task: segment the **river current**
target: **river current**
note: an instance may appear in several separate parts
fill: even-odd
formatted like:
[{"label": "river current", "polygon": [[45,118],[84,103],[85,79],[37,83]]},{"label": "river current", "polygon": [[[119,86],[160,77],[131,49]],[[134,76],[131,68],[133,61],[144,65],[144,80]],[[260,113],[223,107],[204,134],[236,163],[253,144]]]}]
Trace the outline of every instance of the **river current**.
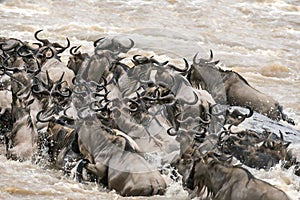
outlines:
[{"label": "river current", "polygon": [[[182,58],[186,58],[191,63],[194,55],[198,52],[200,57],[208,57],[210,48],[213,52],[215,60],[220,60],[222,67],[239,72],[255,88],[273,97],[283,105],[285,112],[296,121],[295,129],[300,129],[300,0],[294,0],[159,0],[154,1],[146,0],[106,0],[102,1],[92,0],[66,0],[62,1],[54,0],[35,1],[31,0],[0,0],[0,37],[18,38],[27,41],[35,41],[33,35],[35,31],[42,29],[41,37],[66,45],[66,36],[70,39],[72,45],[81,45],[81,51],[91,53],[93,49],[93,41],[104,36],[118,36],[124,38],[132,38],[135,42],[135,47],[128,53],[133,55],[138,53],[149,56],[153,55],[160,60],[169,60],[175,64],[183,64]],[[109,192],[94,183],[86,184],[80,184],[65,176],[59,171],[48,169],[41,163],[21,162],[6,160],[4,155],[3,145],[0,145],[0,199],[127,199],[118,195],[114,192]],[[294,200],[300,199],[300,177],[295,176],[292,171],[274,167],[269,171],[249,169],[255,176],[271,183],[282,189]],[[165,196],[161,197],[152,197],[149,199],[188,199],[187,193],[176,183],[171,183]],[[291,146],[300,157],[300,144],[294,143]],[[62,61],[67,62],[66,55]],[[139,197],[129,199],[144,199]]]}]

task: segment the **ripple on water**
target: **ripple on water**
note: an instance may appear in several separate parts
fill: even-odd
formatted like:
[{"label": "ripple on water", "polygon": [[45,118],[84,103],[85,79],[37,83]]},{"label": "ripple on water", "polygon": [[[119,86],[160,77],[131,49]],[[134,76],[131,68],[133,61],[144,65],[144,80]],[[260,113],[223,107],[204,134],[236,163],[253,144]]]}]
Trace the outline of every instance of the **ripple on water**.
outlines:
[{"label": "ripple on water", "polygon": [[282,78],[286,78],[290,76],[290,71],[288,67],[283,65],[277,64],[270,64],[272,65],[268,65],[264,67],[259,68],[261,69],[260,72],[263,76],[272,77]]}]

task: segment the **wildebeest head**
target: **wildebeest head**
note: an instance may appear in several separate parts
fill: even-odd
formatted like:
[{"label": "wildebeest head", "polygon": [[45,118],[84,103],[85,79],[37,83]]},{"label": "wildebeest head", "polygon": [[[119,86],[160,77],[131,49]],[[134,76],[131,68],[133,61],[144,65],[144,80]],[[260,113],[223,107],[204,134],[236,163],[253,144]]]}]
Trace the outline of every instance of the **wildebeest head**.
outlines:
[{"label": "wildebeest head", "polygon": [[79,50],[80,46],[73,46],[70,50],[70,55],[71,53],[72,57],[69,57],[69,60],[67,66],[69,68],[72,70],[73,70],[74,74],[77,75],[82,66],[83,62],[88,58],[91,57],[86,53],[82,53],[79,51],[78,53],[78,48]]},{"label": "wildebeest head", "polygon": [[190,175],[187,180],[187,185],[190,189],[195,190],[197,196],[202,196],[206,194],[207,198],[229,200],[235,199],[244,200],[261,199],[272,200],[276,199],[277,200],[289,200],[288,196],[281,190],[264,181],[257,179],[247,170],[240,166],[233,166],[231,163],[231,157],[226,156],[213,152],[209,152],[204,155],[200,155],[200,159],[195,159],[193,167],[191,171]]},{"label": "wildebeest head", "polygon": [[213,53],[210,49],[210,58],[208,59],[200,59],[197,61],[197,54],[194,56],[193,63],[190,68],[188,72],[187,77],[190,82],[192,86],[199,89],[201,85],[202,90],[203,89],[210,91],[215,85],[220,84],[221,80],[222,77],[220,73],[220,69],[215,65],[217,65],[219,61],[212,61],[213,57]]},{"label": "wildebeest head", "polygon": [[[94,55],[93,55],[83,63],[79,73],[84,80],[91,81],[99,82],[102,77],[106,78],[110,75],[114,76],[119,76],[117,70],[120,70],[119,66],[126,66],[118,62],[123,59],[119,57],[119,53],[125,53],[134,46],[134,42],[130,39],[130,44],[127,46],[124,45],[115,38],[100,38],[94,42]],[[116,75],[114,74],[116,71]]]},{"label": "wildebeest head", "polygon": [[[225,156],[224,154],[220,154],[213,151],[209,151],[199,156],[195,157],[193,168],[192,172],[188,178],[187,183],[188,183],[187,187],[192,190],[196,190],[194,192],[199,196],[205,195],[204,194],[205,190],[207,197],[212,196],[218,192],[217,188],[221,188],[223,181],[217,182],[212,181],[212,179],[215,178],[218,180],[221,180],[225,177],[212,177],[215,176],[219,176],[214,174],[212,171],[212,167],[215,165],[229,166],[232,160],[232,156]],[[222,169],[218,169],[216,170],[220,170]]]},{"label": "wildebeest head", "polygon": [[38,34],[44,30],[37,30],[34,35],[35,39],[42,43],[36,43],[39,47],[37,51],[35,52],[37,57],[41,59],[41,63],[42,63],[46,60],[44,59],[49,59],[53,57],[59,60],[60,60],[60,56],[58,54],[62,53],[63,52],[68,48],[70,47],[70,42],[68,38],[66,38],[67,40],[67,44],[65,47],[56,42],[52,43],[47,39],[42,39],[38,37]]},{"label": "wildebeest head", "polygon": [[[181,147],[180,152],[180,157],[173,163],[174,167],[176,167],[179,173],[182,175],[183,181],[184,186],[188,188],[189,189],[194,190],[194,181],[195,167],[197,163],[202,162],[203,162],[203,155],[207,152],[214,152],[216,148],[217,144],[217,136],[213,134],[200,138],[196,137],[195,134],[190,134],[186,133],[177,136],[177,140],[179,140],[181,145],[179,146]],[[205,175],[205,171],[204,167],[202,171]]]},{"label": "wildebeest head", "polygon": [[51,79],[47,71],[46,70],[47,79],[45,82],[42,78],[35,77],[33,83],[31,90],[34,95],[43,105],[43,110],[47,107],[51,106],[51,104],[55,104],[57,106],[62,108],[63,107],[69,102],[69,97],[71,96],[72,92],[71,90],[63,79],[65,73],[63,72],[58,80],[54,81]]}]

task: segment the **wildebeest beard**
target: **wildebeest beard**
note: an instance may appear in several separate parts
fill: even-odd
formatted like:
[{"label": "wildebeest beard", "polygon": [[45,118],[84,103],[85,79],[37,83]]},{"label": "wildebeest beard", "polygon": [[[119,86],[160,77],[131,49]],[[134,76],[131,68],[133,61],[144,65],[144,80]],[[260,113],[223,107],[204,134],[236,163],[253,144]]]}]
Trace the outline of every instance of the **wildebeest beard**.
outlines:
[{"label": "wildebeest beard", "polygon": [[[197,196],[204,196],[206,191],[206,198],[209,199],[209,197],[212,197],[214,193],[212,181],[211,183],[210,178],[208,178],[210,175],[208,171],[208,166],[205,166],[200,159],[198,159],[193,161],[193,166],[189,175],[189,176],[186,181],[186,185],[185,186],[194,192],[191,193]],[[199,163],[202,166],[200,167],[199,168]]]}]

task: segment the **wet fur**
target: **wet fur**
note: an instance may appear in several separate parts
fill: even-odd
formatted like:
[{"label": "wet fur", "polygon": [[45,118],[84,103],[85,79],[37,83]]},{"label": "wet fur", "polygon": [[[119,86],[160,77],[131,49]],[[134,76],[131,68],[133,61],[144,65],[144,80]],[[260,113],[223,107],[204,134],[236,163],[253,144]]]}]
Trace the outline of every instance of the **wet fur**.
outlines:
[{"label": "wet fur", "polygon": [[255,199],[270,200],[289,200],[288,196],[281,190],[270,184],[264,181],[257,179],[246,169],[239,166],[233,166],[222,164],[220,161],[213,160],[206,164],[201,161],[195,163],[195,169],[193,179],[194,187],[198,186],[198,193],[200,194],[204,186],[208,188],[209,193],[214,200],[251,200]]}]

